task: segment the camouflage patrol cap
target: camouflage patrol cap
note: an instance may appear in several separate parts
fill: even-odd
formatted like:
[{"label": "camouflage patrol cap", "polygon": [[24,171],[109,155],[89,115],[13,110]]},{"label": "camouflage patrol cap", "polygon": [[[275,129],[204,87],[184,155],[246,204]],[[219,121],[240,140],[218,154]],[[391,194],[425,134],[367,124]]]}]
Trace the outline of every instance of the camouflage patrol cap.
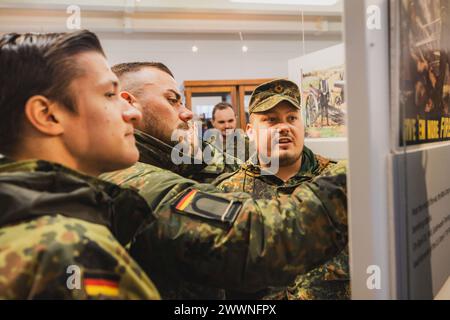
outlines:
[{"label": "camouflage patrol cap", "polygon": [[294,82],[283,79],[276,79],[258,86],[253,93],[250,100],[249,114],[263,112],[270,110],[283,101],[286,101],[292,104],[296,108],[300,110],[301,108],[301,97],[299,88]]}]

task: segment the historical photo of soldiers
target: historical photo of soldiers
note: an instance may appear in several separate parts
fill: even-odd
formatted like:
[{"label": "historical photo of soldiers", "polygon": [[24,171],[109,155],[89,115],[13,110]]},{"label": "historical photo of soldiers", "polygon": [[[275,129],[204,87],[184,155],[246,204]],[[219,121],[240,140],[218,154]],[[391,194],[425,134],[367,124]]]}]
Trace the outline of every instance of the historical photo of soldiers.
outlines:
[{"label": "historical photo of soldiers", "polygon": [[446,0],[433,1],[429,0],[402,0],[399,5],[400,13],[399,29],[400,35],[399,57],[400,77],[399,81],[400,87],[400,120],[403,133],[401,137],[401,144],[410,145],[449,140],[448,130],[450,93],[450,79],[448,51],[450,47],[449,37],[450,33],[448,10],[450,6],[450,2]]},{"label": "historical photo of soldiers", "polygon": [[346,131],[345,121],[346,109],[345,92],[344,65],[323,70],[311,71],[306,73],[302,73],[301,85],[303,104],[303,116],[305,120],[306,130],[306,136],[309,138],[327,138],[346,137]]}]

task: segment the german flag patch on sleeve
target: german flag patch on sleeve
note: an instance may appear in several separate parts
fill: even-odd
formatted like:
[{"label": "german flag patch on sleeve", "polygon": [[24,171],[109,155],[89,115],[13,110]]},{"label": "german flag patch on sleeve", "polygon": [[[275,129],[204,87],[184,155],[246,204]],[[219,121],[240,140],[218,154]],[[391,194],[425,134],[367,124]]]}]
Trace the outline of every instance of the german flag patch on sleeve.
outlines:
[{"label": "german flag patch on sleeve", "polygon": [[85,273],[83,281],[85,291],[88,296],[93,297],[98,297],[102,296],[110,298],[119,298],[119,276],[115,274],[109,273]]},{"label": "german flag patch on sleeve", "polygon": [[201,218],[215,221],[232,225],[240,211],[242,205],[242,201],[231,200],[227,199],[207,193],[205,193],[195,189],[188,189],[179,196],[173,205],[173,209],[177,212],[186,215],[190,215]]}]

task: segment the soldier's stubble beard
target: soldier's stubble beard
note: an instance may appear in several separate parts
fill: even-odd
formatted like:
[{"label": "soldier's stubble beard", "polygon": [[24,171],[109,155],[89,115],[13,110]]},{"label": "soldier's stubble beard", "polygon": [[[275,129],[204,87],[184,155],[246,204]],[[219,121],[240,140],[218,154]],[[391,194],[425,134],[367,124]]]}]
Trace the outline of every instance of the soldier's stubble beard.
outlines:
[{"label": "soldier's stubble beard", "polygon": [[[270,142],[271,148],[275,147],[275,149],[270,151],[271,156],[270,154],[269,158],[273,156],[276,161],[279,168],[283,167],[287,167],[291,166],[295,164],[299,161],[301,167],[302,157],[304,145],[302,145],[299,151],[295,150],[289,152],[283,152],[280,156],[280,150],[278,144],[273,145],[275,140],[285,137],[291,137],[295,142],[295,137],[285,134],[281,136],[272,136]],[[267,148],[269,147],[260,142],[265,140],[264,134],[256,140],[257,150],[260,154],[261,152],[265,155],[268,155]],[[270,162],[264,161],[259,156],[259,162],[265,167],[271,166]],[[258,136],[261,133],[257,133]]]},{"label": "soldier's stubble beard", "polygon": [[[283,155],[279,157],[279,166],[281,167],[285,167],[293,165],[302,157],[302,152],[297,153],[299,154],[291,155]],[[301,162],[300,160],[300,164],[301,166]]]},{"label": "soldier's stubble beard", "polygon": [[190,125],[180,120],[173,126],[168,126],[166,119],[161,119],[159,114],[153,110],[150,106],[142,110],[142,120],[138,128],[140,130],[167,144],[174,146],[179,142],[171,140],[173,132],[178,129],[181,130],[188,130]]}]

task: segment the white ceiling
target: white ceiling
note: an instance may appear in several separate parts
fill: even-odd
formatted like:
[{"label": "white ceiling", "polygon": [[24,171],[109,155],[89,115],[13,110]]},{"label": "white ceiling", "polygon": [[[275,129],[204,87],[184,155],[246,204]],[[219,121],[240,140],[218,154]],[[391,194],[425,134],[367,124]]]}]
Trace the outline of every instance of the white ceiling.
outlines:
[{"label": "white ceiling", "polygon": [[280,14],[292,14],[293,12],[303,10],[305,14],[337,15],[342,13],[342,0],[338,0],[337,5],[327,6],[307,6],[291,5],[269,4],[243,3],[237,3],[226,0],[127,0],[110,0],[106,1],[96,0],[46,0],[42,1],[34,0],[16,0],[12,1],[6,0],[0,0],[0,7],[11,8],[28,8],[53,9],[71,5],[78,5],[89,10],[122,10],[128,7],[132,7],[137,11],[181,11],[210,12],[214,11],[227,12],[244,12]]},{"label": "white ceiling", "polygon": [[282,36],[298,37],[304,31],[306,37],[312,37],[336,40],[342,36],[342,0],[338,0],[338,4],[331,6],[311,6],[275,5],[244,3],[237,3],[226,0],[113,0],[106,1],[94,0],[46,0],[42,1],[34,0],[0,0],[0,32],[24,32],[28,31],[49,32],[57,32],[66,31],[66,21],[69,15],[65,10],[72,5],[78,5],[81,11],[82,28],[89,29],[96,32],[114,32],[159,34],[198,34],[235,35],[241,33],[246,37],[263,36],[273,37]]}]

